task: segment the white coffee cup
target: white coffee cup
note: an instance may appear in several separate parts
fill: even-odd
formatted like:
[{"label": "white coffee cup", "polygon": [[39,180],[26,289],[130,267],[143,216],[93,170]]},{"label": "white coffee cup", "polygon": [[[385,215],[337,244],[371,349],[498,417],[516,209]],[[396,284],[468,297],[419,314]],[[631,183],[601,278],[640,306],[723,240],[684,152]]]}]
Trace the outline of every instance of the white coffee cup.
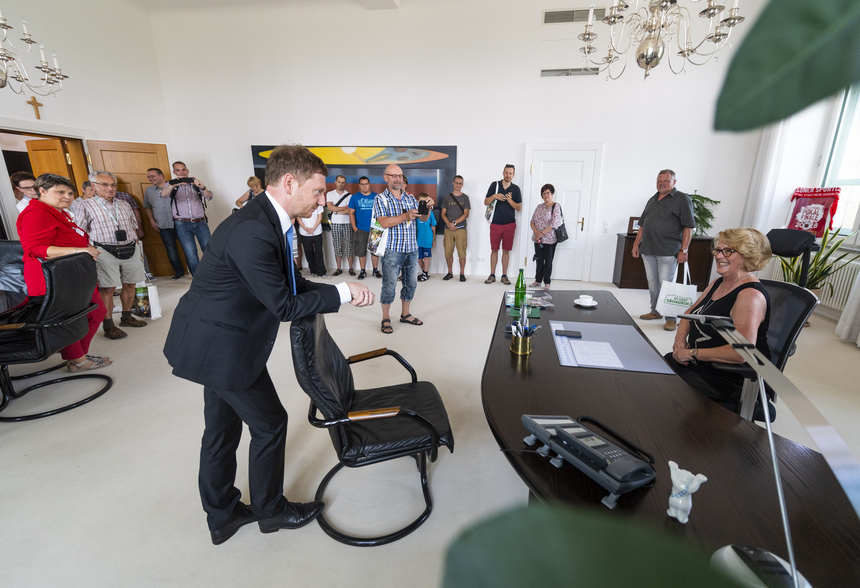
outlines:
[{"label": "white coffee cup", "polygon": [[579,300],[580,303],[584,305],[591,305],[593,302],[593,297],[589,295],[580,295]]}]

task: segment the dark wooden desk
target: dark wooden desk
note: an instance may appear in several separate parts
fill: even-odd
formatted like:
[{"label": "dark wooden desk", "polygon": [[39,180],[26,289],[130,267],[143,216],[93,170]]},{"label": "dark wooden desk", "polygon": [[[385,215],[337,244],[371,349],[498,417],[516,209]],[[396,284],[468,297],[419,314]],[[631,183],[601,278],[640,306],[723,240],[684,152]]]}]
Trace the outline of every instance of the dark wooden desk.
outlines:
[{"label": "dark wooden desk", "polygon": [[[644,289],[648,288],[644,265],[641,259],[632,257],[632,247],[636,236],[619,232],[617,240],[616,255],[613,278],[613,283],[620,288]],[[699,291],[703,291],[710,281],[713,258],[711,253],[712,237],[693,237],[690,246],[688,259],[692,283],[696,284]],[[679,270],[678,282],[683,282],[683,265]]]},{"label": "dark wooden desk", "polygon": [[[637,521],[656,526],[709,552],[732,542],[765,548],[788,560],[781,522],[766,431],[706,399],[677,376],[587,368],[560,367],[549,327],[550,320],[636,325],[609,291],[584,291],[600,303],[595,309],[580,309],[572,304],[581,292],[553,291],[554,309],[543,309],[530,356],[519,357],[510,352],[510,336],[504,333],[504,324],[510,321],[502,300],[482,378],[482,398],[487,421],[502,450],[530,450],[522,441],[526,434],[520,419],[522,414],[554,414],[596,417],[656,457],[657,480],[652,488],[642,488],[621,496],[613,512],[599,502],[608,493],[568,463],[558,470],[537,454],[506,451],[508,461],[538,500],[568,502],[613,516],[634,517]],[[860,521],[820,453],[776,435],[776,442],[798,568],[815,587],[860,585]],[[694,496],[690,520],[685,526],[666,514],[671,487],[668,460],[676,461],[681,468],[706,475],[709,479]]]}]

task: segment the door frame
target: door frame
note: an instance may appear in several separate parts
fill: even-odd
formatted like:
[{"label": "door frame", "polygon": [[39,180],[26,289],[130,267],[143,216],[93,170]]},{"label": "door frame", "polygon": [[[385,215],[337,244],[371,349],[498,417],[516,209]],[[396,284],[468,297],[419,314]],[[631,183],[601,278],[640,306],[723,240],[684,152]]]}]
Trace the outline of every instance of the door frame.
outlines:
[{"label": "door frame", "polygon": [[[29,121],[0,117],[0,131],[10,131],[22,133],[31,133],[48,137],[78,139],[83,142],[85,157],[89,154],[86,144],[86,139],[95,138],[93,130],[53,124],[39,121]],[[15,220],[17,216],[14,195],[9,180],[0,181],[0,205],[3,211],[2,216],[7,235],[12,239],[18,239]],[[4,160],[0,156],[0,177],[8,178],[9,176]]]},{"label": "door frame", "polygon": [[[520,248],[519,258],[530,257],[531,252],[529,248],[531,242],[528,224],[532,211],[537,204],[539,195],[534,194],[540,186],[533,185],[535,181],[533,171],[534,151],[569,151],[573,150],[592,151],[594,155],[593,179],[590,194],[588,195],[589,211],[586,230],[585,250],[583,256],[582,274],[585,281],[591,281],[591,273],[594,241],[596,236],[597,202],[600,189],[600,180],[602,169],[604,142],[595,141],[593,142],[566,142],[526,143],[525,150],[525,169],[529,171],[524,177],[522,219],[525,230],[521,231]],[[564,219],[574,221],[570,226],[565,223],[568,230],[576,230],[576,219]]]}]

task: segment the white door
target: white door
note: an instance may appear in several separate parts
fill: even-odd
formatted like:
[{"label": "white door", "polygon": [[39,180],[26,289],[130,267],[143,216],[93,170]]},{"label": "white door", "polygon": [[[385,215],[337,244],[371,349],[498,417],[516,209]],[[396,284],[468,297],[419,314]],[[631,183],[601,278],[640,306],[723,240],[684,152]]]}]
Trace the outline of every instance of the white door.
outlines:
[{"label": "white door", "polygon": [[555,187],[554,199],[562,208],[569,239],[557,246],[553,264],[552,278],[567,280],[588,280],[590,276],[590,264],[594,234],[593,202],[597,192],[597,179],[602,151],[602,144],[550,144],[546,145],[527,145],[526,162],[529,166],[530,173],[523,196],[523,225],[526,229],[521,258],[528,257],[527,273],[531,278],[534,274],[532,231],[527,227],[535,207],[542,203],[539,190],[547,182]]}]

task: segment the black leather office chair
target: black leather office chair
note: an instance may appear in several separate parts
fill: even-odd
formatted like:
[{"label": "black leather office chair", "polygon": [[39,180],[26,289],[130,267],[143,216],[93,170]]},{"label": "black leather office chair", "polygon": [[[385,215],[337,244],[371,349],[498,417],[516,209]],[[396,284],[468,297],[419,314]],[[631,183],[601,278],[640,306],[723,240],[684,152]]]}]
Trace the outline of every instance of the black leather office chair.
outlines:
[{"label": "black leather office chair", "polygon": [[811,252],[818,251],[820,247],[815,241],[815,237],[811,232],[795,229],[772,229],[767,235],[773,255],[789,259],[801,256],[801,272],[798,285],[805,288],[807,284]]},{"label": "black leather office chair", "polygon": [[[770,299],[770,320],[767,339],[771,354],[771,362],[782,372],[789,357],[794,354],[796,347],[795,343],[803,327],[819,301],[818,297],[810,291],[795,284],[778,281],[762,279],[761,283],[768,292]],[[720,368],[741,373],[745,378],[738,413],[744,418],[755,421],[763,421],[765,417],[764,408],[757,404],[758,396],[758,384],[757,375],[748,365],[713,364]],[[770,388],[766,387],[770,403],[776,400],[776,395]],[[771,422],[775,419],[775,410],[773,406],[768,406]]]},{"label": "black leather office chair", "polygon": [[[342,467],[359,467],[402,457],[413,457],[417,462],[426,508],[419,517],[401,530],[380,537],[354,537],[334,529],[322,515],[317,519],[326,534],[343,543],[359,546],[372,546],[390,543],[407,535],[420,526],[430,515],[432,503],[427,476],[427,460],[436,461],[439,446],[445,446],[453,453],[454,442],[446,411],[438,391],[432,383],[418,380],[414,369],[396,352],[383,349],[345,358],[327,331],[322,314],[291,322],[292,353],[297,380],[311,400],[308,418],[312,426],[328,429],[339,461],[326,475],[317,489],[315,500],[322,500],[326,487]],[[392,356],[411,373],[411,383],[361,390],[355,389],[350,364],[384,356]]]},{"label": "black leather office chair", "polygon": [[0,417],[0,422],[13,422],[37,419],[67,411],[87,403],[107,392],[113,384],[111,377],[101,374],[86,374],[72,375],[35,384],[17,392],[12,382],[42,375],[65,366],[65,362],[41,371],[13,377],[8,372],[8,365],[41,362],[68,345],[81,339],[87,332],[87,313],[95,309],[92,298],[96,283],[96,264],[88,253],[80,253],[44,261],[42,265],[47,287],[45,296],[28,299],[23,276],[23,251],[18,241],[0,241],[0,393],[0,411],[5,410],[13,399],[19,398],[36,389],[80,379],[98,379],[107,383],[97,392],[75,402],[40,413],[16,416]]}]

